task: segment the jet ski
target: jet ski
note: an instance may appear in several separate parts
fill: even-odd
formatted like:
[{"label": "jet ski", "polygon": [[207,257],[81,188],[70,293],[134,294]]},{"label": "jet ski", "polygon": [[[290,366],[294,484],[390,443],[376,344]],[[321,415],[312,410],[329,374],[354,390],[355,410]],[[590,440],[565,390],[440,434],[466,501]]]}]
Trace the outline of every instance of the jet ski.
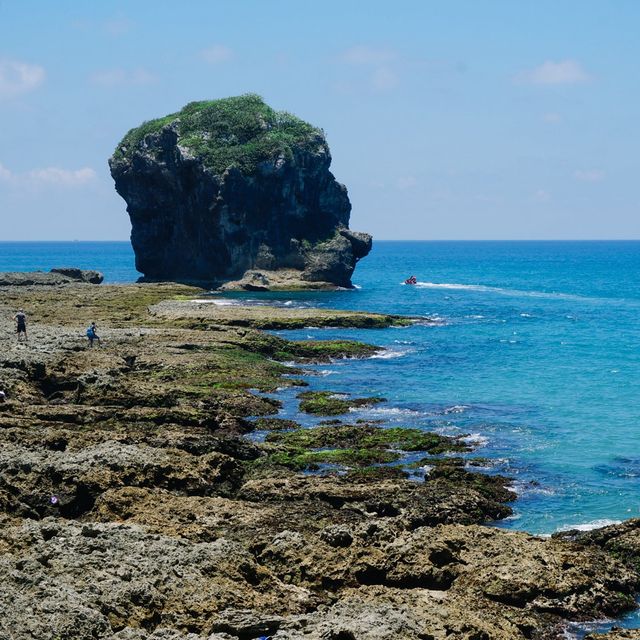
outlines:
[{"label": "jet ski", "polygon": [[416,285],[417,283],[417,279],[416,277],[412,275],[404,281],[404,284],[409,285]]}]

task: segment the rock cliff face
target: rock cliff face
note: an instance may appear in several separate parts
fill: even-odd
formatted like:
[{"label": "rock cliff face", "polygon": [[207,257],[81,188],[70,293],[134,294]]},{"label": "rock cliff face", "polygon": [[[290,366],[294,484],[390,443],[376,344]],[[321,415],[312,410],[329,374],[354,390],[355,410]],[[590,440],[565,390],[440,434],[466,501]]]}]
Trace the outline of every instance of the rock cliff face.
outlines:
[{"label": "rock cliff face", "polygon": [[371,250],[371,236],[347,230],[351,207],[345,186],[338,183],[330,171],[331,156],[323,132],[289,114],[274,111],[257,96],[246,96],[189,104],[178,113],[143,124],[126,135],[109,161],[117,192],[126,200],[132,225],[131,239],[136,256],[136,266],[148,279],[217,282],[240,280],[236,286],[247,288],[349,286],[356,262]]}]

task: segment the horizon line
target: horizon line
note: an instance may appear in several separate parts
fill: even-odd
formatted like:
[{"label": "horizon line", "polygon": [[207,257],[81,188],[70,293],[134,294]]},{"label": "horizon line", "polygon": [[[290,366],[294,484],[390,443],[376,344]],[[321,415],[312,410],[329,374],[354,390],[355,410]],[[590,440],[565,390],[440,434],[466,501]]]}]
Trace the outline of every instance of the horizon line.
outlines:
[{"label": "horizon line", "polygon": [[[431,239],[427,238],[421,239],[395,239],[383,238],[377,239],[373,237],[374,242],[403,242],[408,243],[431,242],[470,242],[468,243],[481,242],[639,242],[640,238],[534,238],[530,239],[524,238],[515,238],[501,239],[497,238],[477,239],[467,239],[445,238]],[[34,239],[10,240],[0,240],[0,244],[40,243],[44,244],[65,243],[126,243],[131,244],[130,239],[85,239],[81,240],[77,239],[53,240]]]}]

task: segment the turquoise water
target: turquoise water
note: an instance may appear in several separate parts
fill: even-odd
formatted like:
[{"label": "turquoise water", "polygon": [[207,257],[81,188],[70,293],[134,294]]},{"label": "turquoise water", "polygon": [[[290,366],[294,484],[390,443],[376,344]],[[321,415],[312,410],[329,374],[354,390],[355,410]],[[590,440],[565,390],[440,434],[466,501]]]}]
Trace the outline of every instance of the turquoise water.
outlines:
[{"label": "turquoise water", "polygon": [[[264,294],[258,297],[289,305],[310,305],[397,313],[436,318],[439,323],[373,331],[307,329],[286,334],[291,337],[348,337],[375,343],[389,350],[382,357],[319,366],[311,380],[315,388],[334,389],[361,395],[384,395],[388,403],[362,413],[398,425],[417,426],[450,434],[467,434],[479,447],[475,454],[493,459],[489,472],[513,476],[519,496],[513,517],[498,526],[544,534],[577,526],[586,528],[640,515],[640,242],[378,242],[372,254],[357,267],[354,280],[360,289],[332,293]],[[128,243],[5,244],[0,244],[0,270],[40,268],[68,264],[102,269],[112,282],[136,279]],[[415,274],[420,284],[413,287],[400,284],[408,275]],[[630,617],[625,624],[637,626],[639,619]],[[256,300],[256,294],[236,296]]]}]

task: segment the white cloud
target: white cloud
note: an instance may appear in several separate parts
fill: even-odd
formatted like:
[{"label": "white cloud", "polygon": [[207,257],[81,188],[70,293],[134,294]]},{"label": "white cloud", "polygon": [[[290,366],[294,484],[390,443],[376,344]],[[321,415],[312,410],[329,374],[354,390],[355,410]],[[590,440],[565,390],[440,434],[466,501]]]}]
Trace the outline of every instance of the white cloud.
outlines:
[{"label": "white cloud", "polygon": [[549,112],[551,113],[545,113],[542,118],[545,123],[552,124],[558,124],[562,121],[562,117],[560,114],[553,112]]},{"label": "white cloud", "polygon": [[50,185],[66,187],[75,187],[82,186],[93,181],[96,177],[96,172],[92,168],[86,167],[74,170],[63,169],[58,167],[49,167],[37,169],[22,173],[15,173],[0,163],[0,182],[15,186],[27,186]]},{"label": "white cloud", "polygon": [[575,179],[580,181],[587,182],[599,182],[603,180],[605,176],[605,172],[601,170],[597,169],[588,169],[586,170],[578,170],[574,171],[573,175]]},{"label": "white cloud", "polygon": [[574,60],[567,59],[562,61],[557,62],[548,60],[539,66],[521,73],[516,76],[516,81],[522,83],[538,85],[564,85],[581,84],[589,81],[591,77],[582,66],[580,63]]},{"label": "white cloud", "polygon": [[45,75],[43,67],[15,60],[5,59],[0,59],[0,98],[7,97],[13,97],[33,90],[39,86],[44,81]]},{"label": "white cloud", "polygon": [[0,164],[0,181],[10,181],[12,177],[12,174],[4,165]]},{"label": "white cloud", "polygon": [[234,53],[233,50],[226,46],[221,44],[215,44],[201,51],[200,56],[204,61],[210,64],[218,64],[226,62],[233,58]]},{"label": "white cloud", "polygon": [[118,16],[109,20],[104,23],[104,29],[110,36],[116,37],[120,36],[128,32],[132,28],[133,24],[129,19],[123,16]]},{"label": "white cloud", "polygon": [[367,70],[368,76],[367,81],[371,89],[375,91],[387,91],[399,85],[399,77],[396,69],[399,58],[398,53],[390,49],[358,45],[343,51],[339,57],[340,61],[350,66],[361,67]]},{"label": "white cloud", "polygon": [[397,59],[398,55],[395,51],[385,48],[379,48],[359,45],[350,48],[344,51],[340,57],[345,62],[355,65],[377,65],[387,63]]},{"label": "white cloud", "polygon": [[118,14],[111,18],[106,20],[91,20],[84,18],[76,18],[70,21],[70,26],[73,28],[83,32],[92,32],[97,35],[107,34],[112,37],[119,37],[129,32],[134,27],[134,23],[128,18],[122,14]]},{"label": "white cloud", "polygon": [[389,90],[398,85],[399,79],[396,73],[392,69],[387,66],[381,66],[374,70],[371,76],[371,84],[374,89],[381,91]]},{"label": "white cloud", "polygon": [[545,202],[549,202],[551,199],[551,194],[547,191],[543,189],[539,189],[535,192],[533,197],[535,201],[543,203]]},{"label": "white cloud", "polygon": [[397,179],[396,184],[397,188],[401,190],[405,190],[410,189],[414,187],[418,184],[417,179],[412,174],[407,176],[403,176]]},{"label": "white cloud", "polygon": [[143,68],[138,68],[130,70],[119,68],[116,68],[107,70],[97,71],[91,74],[89,78],[92,83],[103,87],[132,86],[140,86],[152,84],[157,82],[157,78],[154,74]]}]

